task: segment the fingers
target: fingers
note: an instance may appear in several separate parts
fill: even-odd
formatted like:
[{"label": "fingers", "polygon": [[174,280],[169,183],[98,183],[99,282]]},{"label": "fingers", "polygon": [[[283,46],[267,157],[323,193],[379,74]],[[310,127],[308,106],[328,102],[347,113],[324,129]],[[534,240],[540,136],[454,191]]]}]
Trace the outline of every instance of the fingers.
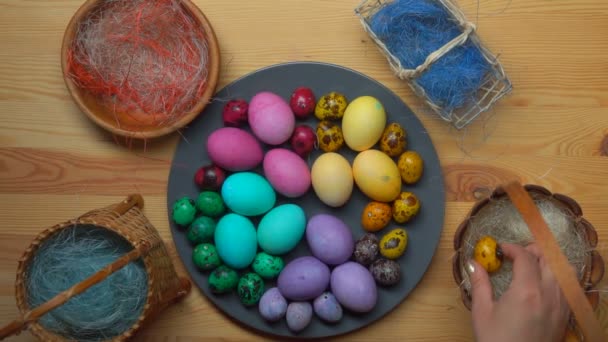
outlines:
[{"label": "fingers", "polygon": [[549,266],[546,262],[544,257],[540,249],[536,243],[532,243],[524,248],[537,257],[539,261],[539,266],[541,270],[541,280],[543,292],[553,303],[554,307],[558,308],[558,310],[552,310],[554,315],[556,315],[559,323],[564,325],[569,315],[569,307],[554,274]]},{"label": "fingers", "polygon": [[512,280],[513,284],[520,284],[523,286],[529,286],[533,284],[538,284],[541,280],[541,270],[539,265],[537,256],[528,251],[523,247],[515,244],[503,243],[500,246],[504,255],[513,260],[513,278]]},{"label": "fingers", "polygon": [[467,265],[467,272],[469,273],[472,290],[472,313],[473,317],[482,317],[487,316],[492,309],[493,305],[493,292],[489,277],[485,269],[479,264],[471,259]]}]

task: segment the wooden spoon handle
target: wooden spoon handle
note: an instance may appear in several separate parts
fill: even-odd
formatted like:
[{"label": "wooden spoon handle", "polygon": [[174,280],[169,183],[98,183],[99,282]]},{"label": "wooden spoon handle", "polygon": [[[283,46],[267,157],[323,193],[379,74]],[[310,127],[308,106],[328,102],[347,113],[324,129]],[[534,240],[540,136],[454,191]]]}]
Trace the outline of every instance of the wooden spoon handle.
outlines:
[{"label": "wooden spoon handle", "polygon": [[35,321],[48,312],[62,305],[73,297],[80,294],[96,284],[101,282],[109,276],[124,267],[131,262],[136,260],[147,253],[153,246],[147,242],[143,241],[137,247],[83,281],[60,293],[53,298],[41,305],[27,312],[20,318],[13,321],[0,329],[0,340],[19,333],[26,328],[28,324]]},{"label": "wooden spoon handle", "polygon": [[504,189],[528,226],[542,252],[545,260],[555,276],[558,283],[585,337],[585,341],[598,342],[606,341],[606,338],[600,325],[594,314],[592,307],[586,298],[585,294],[578,281],[575,271],[571,266],[564,254],[562,252],[556,240],[537,208],[529,194],[519,182],[513,182],[506,185]]}]

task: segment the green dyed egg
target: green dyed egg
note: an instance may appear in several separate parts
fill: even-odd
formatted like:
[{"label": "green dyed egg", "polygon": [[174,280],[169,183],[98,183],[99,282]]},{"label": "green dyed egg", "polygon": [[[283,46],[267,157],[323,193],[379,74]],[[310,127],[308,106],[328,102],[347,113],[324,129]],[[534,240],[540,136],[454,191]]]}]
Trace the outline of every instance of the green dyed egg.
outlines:
[{"label": "green dyed egg", "polygon": [[187,226],[191,224],[195,217],[196,211],[195,202],[191,199],[187,197],[183,197],[174,202],[172,213],[172,218],[175,223],[182,226]]},{"label": "green dyed egg", "polygon": [[196,200],[196,208],[204,215],[210,217],[218,217],[222,215],[225,211],[225,206],[223,201],[219,193],[211,191],[205,191],[200,193]]},{"label": "green dyed egg", "polygon": [[270,211],[263,217],[258,226],[257,237],[259,245],[264,251],[272,255],[281,255],[287,253],[297,246],[304,234],[306,227],[306,216],[302,208],[294,204],[285,204],[276,207]]},{"label": "green dyed egg", "polygon": [[196,246],[193,251],[192,258],[195,265],[199,268],[203,270],[211,270],[221,265],[221,261],[215,247],[211,244],[207,243],[203,243]]},{"label": "green dyed egg", "polygon": [[263,278],[268,279],[272,279],[277,277],[284,267],[284,262],[281,257],[277,256],[273,256],[268,254],[264,252],[259,252],[256,256],[253,262],[252,267],[255,272]]},{"label": "green dyed egg", "polygon": [[251,220],[244,216],[232,213],[229,213],[221,218],[217,224],[214,237],[215,244],[221,260],[228,266],[238,270],[248,267],[253,261],[257,252],[256,230]]},{"label": "green dyed egg", "polygon": [[235,213],[246,216],[256,216],[261,215],[267,212],[275,205],[276,199],[276,193],[268,181],[260,175],[252,172],[238,172],[227,177],[222,186],[221,195],[227,207],[231,209]]},{"label": "green dyed egg", "polygon": [[191,224],[188,229],[187,234],[187,238],[193,245],[197,245],[206,242],[212,241],[214,236],[216,225],[215,221],[211,218],[206,216],[200,216],[195,219]]},{"label": "green dyed egg", "polygon": [[258,274],[254,273],[246,273],[239,281],[237,286],[237,290],[241,303],[247,306],[256,305],[254,304],[258,303],[264,292],[264,281]]},{"label": "green dyed egg", "polygon": [[220,294],[229,292],[234,289],[237,285],[239,279],[238,275],[236,271],[224,265],[221,265],[212,271],[209,276],[208,281],[209,287],[212,293]]}]

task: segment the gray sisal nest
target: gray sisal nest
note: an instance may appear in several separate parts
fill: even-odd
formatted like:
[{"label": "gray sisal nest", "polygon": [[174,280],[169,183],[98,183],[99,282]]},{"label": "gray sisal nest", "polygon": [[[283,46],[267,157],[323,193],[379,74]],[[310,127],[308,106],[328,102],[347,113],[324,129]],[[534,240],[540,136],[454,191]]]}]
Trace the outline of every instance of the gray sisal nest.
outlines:
[{"label": "gray sisal nest", "polygon": [[[579,205],[572,199],[566,196],[558,194],[553,194],[546,189],[539,186],[529,185],[525,188],[531,196],[545,221],[554,235],[563,253],[576,271],[582,287],[588,291],[600,281],[603,275],[604,267],[603,261],[598,253],[594,250],[597,244],[597,234],[591,224],[582,217],[582,211]],[[491,196],[477,203],[463,222],[456,233],[454,239],[454,246],[456,253],[453,262],[453,269],[455,281],[459,285],[464,304],[470,309],[470,297],[471,283],[465,268],[466,262],[472,258],[475,244],[484,235],[490,236],[500,243],[511,243],[525,246],[535,241],[528,227],[519,213],[500,186]],[[508,288],[511,282],[512,274],[512,263],[505,257],[502,268],[489,276],[497,300]]]},{"label": "gray sisal nest", "polygon": [[[483,235],[491,236],[501,243],[511,243],[526,246],[534,241],[532,234],[521,216],[507,196],[492,201],[471,218],[468,229],[464,235],[464,241],[462,246],[464,254],[472,257],[475,244]],[[562,251],[577,272],[577,277],[581,278],[584,272],[586,257],[591,249],[584,236],[579,230],[575,229],[575,219],[567,213],[565,209],[554,200],[534,193],[532,197],[540,212],[556,239]],[[512,278],[512,263],[506,257],[499,271],[490,275],[490,279],[493,286],[495,298],[499,298],[509,286]],[[463,286],[469,291],[471,286],[468,276],[465,271]]]}]

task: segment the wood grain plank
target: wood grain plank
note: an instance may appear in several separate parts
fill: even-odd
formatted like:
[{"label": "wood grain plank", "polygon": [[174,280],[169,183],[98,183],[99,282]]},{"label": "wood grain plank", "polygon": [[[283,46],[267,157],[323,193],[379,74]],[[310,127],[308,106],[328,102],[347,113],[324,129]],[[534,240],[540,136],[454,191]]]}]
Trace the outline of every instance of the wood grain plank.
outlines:
[{"label": "wood grain plank", "polygon": [[[142,191],[146,195],[159,195],[165,193],[168,173],[169,160],[146,158],[104,158],[57,151],[20,148],[6,148],[0,150],[0,191],[6,194],[15,193],[116,195],[127,192]],[[442,164],[448,201],[475,201],[475,192],[492,189],[513,179],[518,179],[527,183],[536,183],[567,194],[581,193],[581,201],[588,201],[591,194],[596,201],[593,190],[605,182],[605,172],[608,168],[608,159],[601,157],[556,157],[504,155],[491,159],[492,165],[482,161],[466,160],[459,158],[443,158]]]},{"label": "wood grain plank", "polygon": [[[456,131],[429,111],[408,87],[393,75],[384,58],[362,28],[353,12],[360,0],[313,1],[271,0],[228,2],[208,0],[194,0],[213,23],[223,52],[220,87],[247,73],[271,64],[297,60],[332,62],[360,71],[390,88],[414,110],[435,145],[442,163],[448,200],[444,228],[431,267],[410,297],[381,321],[338,340],[364,341],[381,338],[420,341],[472,341],[470,315],[462,305],[451,275],[452,235],[475,201],[501,183],[514,178],[544,186],[577,199],[586,217],[598,228],[600,253],[608,260],[607,157],[599,156],[599,143],[608,133],[608,2],[601,0],[515,0],[457,1],[470,20],[477,24],[479,36],[493,52],[498,53],[515,87],[513,93],[463,131]],[[17,258],[41,229],[77,216],[86,211],[120,201],[130,192],[143,192],[146,201],[145,212],[166,243],[178,272],[185,273],[177,255],[167,223],[166,182],[173,151],[180,137],[176,135],[151,142],[145,147],[125,148],[83,116],[68,95],[62,79],[59,51],[65,26],[83,0],[0,0],[0,213],[0,322],[6,322],[17,314],[13,291]],[[183,302],[172,307],[145,328],[136,341],[235,341],[268,340],[230,321],[195,289]],[[602,293],[598,317],[608,331],[608,276],[600,285]],[[29,333],[10,340],[34,341]]]}]

